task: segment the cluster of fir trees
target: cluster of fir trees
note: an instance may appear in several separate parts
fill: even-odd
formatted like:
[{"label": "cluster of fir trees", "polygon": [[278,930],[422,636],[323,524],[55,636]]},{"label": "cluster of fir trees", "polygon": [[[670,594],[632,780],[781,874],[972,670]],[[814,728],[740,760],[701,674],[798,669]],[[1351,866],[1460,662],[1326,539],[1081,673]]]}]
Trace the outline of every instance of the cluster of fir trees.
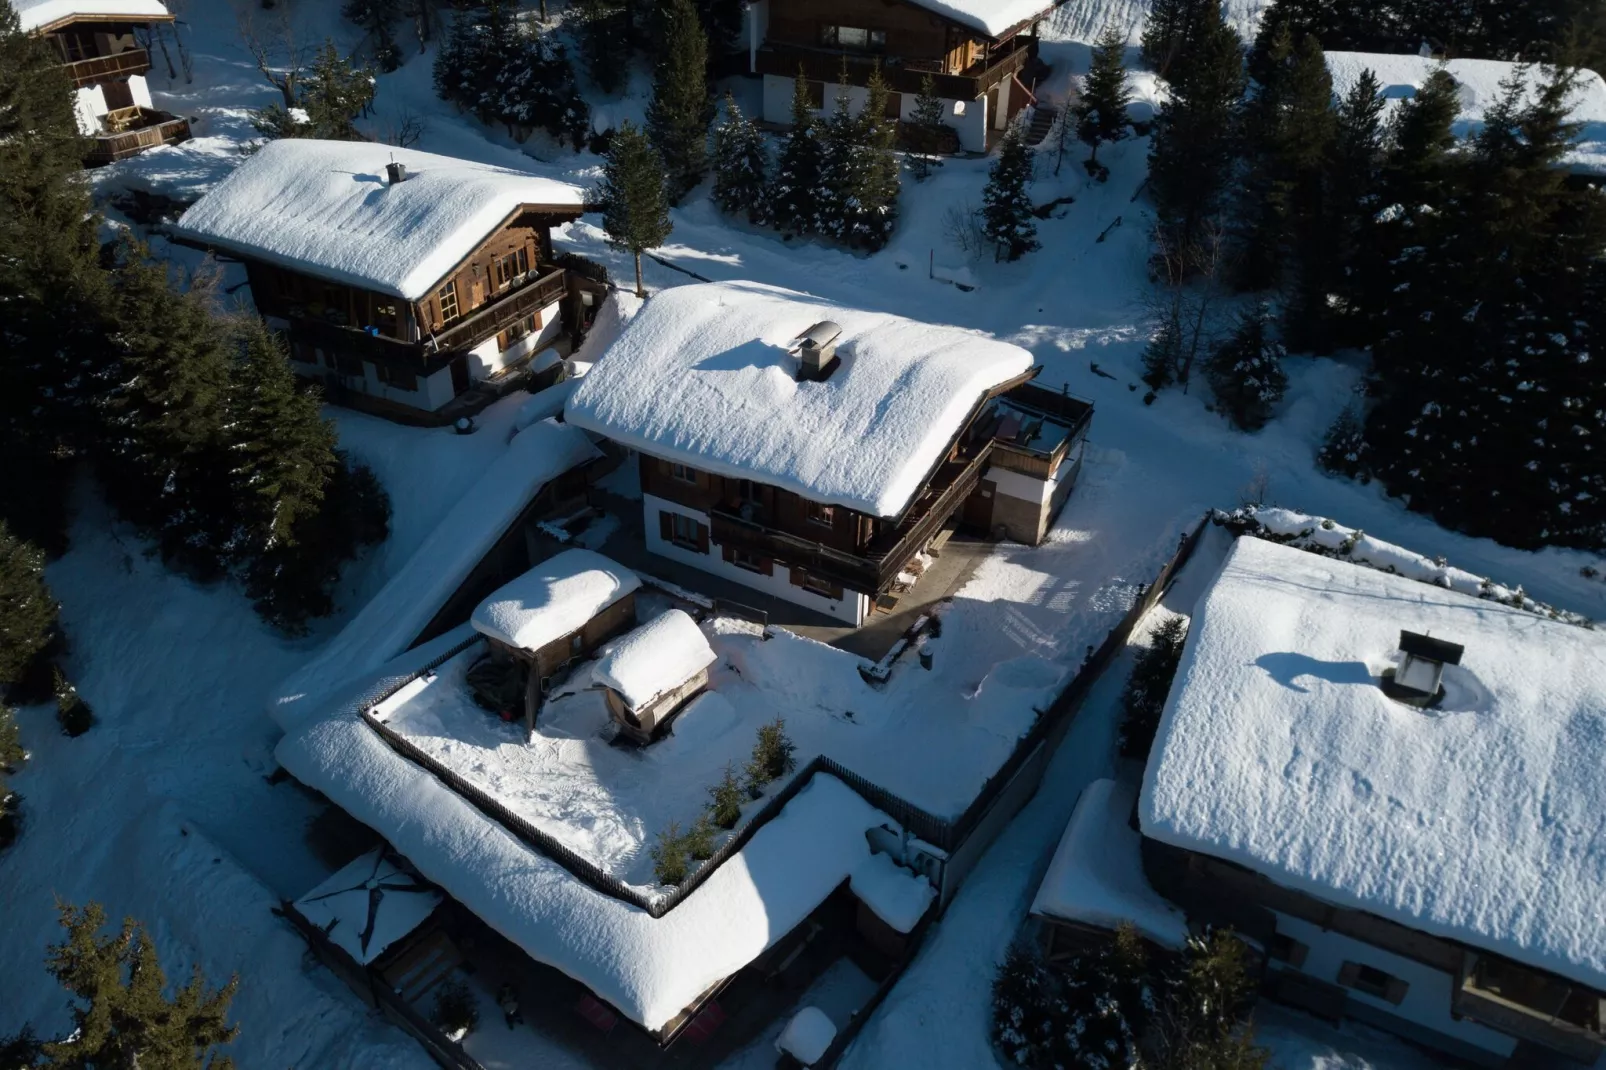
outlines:
[{"label": "cluster of fir trees", "polygon": [[280,76],[284,102],[274,102],[252,113],[250,121],[258,132],[268,139],[295,137],[331,140],[364,140],[354,123],[372,106],[376,92],[376,82],[373,69],[354,64],[350,57],[343,57],[332,41],[326,41],[304,70],[297,71],[294,77]]},{"label": "cluster of fir trees", "polygon": [[441,8],[457,6],[453,0],[345,0],[341,8],[343,16],[365,31],[367,37],[363,43],[376,67],[386,73],[396,70],[403,61],[403,54],[396,37],[397,26],[411,24],[420,53],[424,52],[439,26]]},{"label": "cluster of fir trees", "polygon": [[[656,65],[673,48],[669,25],[676,17],[674,0],[576,0],[573,7],[580,20],[579,35],[582,56],[594,82],[607,93],[617,92],[627,81],[636,54],[647,54]],[[705,66],[731,49],[741,28],[743,0],[695,0],[689,5],[707,39],[702,61]]]},{"label": "cluster of fir trees", "polygon": [[233,1060],[214,1050],[232,1042],[239,1032],[226,1021],[238,984],[237,977],[214,989],[196,965],[188,982],[166,996],[167,980],[149,932],[134,919],[125,919],[116,933],[103,933],[107,920],[102,906],[92,903],[80,910],[66,903],[58,906],[65,939],[49,948],[45,964],[55,980],[75,998],[71,1006],[72,1030],[64,1039],[42,1043],[27,1026],[17,1035],[0,1038],[0,1065],[10,1070],[39,1070],[94,1067],[140,1067],[146,1070],[232,1070]]},{"label": "cluster of fir trees", "polygon": [[1151,951],[1131,925],[1125,925],[1063,966],[1050,966],[1024,941],[1013,946],[994,977],[992,1014],[993,1038],[1008,1064],[1034,1070],[1076,1067],[1088,1070],[1125,1070],[1134,1066],[1158,1070],[1263,1070],[1270,1054],[1255,1044],[1250,1016],[1258,994],[1246,946],[1228,930],[1190,939],[1180,954]]},{"label": "cluster of fir trees", "polygon": [[97,216],[79,165],[84,149],[73,118],[71,89],[47,46],[20,33],[14,13],[0,9],[0,97],[11,105],[0,112],[0,294],[8,310],[0,331],[0,445],[14,461],[17,477],[0,486],[0,514],[17,534],[54,553],[66,548],[66,495],[79,465],[95,473],[118,515],[152,538],[166,562],[206,581],[237,574],[265,618],[293,632],[332,608],[331,589],[342,563],[387,532],[389,505],[371,473],[344,461],[315,395],[299,390],[278,340],[254,317],[221,315],[208,284],[182,291],[138,243],[128,239],[102,248]]},{"label": "cluster of fir trees", "polygon": [[540,128],[556,139],[567,139],[578,150],[589,134],[589,110],[576,85],[573,68],[563,47],[527,26],[520,16],[515,0],[489,0],[483,8],[458,13],[435,59],[433,73],[436,94],[487,124],[502,124],[513,137],[522,138]]}]

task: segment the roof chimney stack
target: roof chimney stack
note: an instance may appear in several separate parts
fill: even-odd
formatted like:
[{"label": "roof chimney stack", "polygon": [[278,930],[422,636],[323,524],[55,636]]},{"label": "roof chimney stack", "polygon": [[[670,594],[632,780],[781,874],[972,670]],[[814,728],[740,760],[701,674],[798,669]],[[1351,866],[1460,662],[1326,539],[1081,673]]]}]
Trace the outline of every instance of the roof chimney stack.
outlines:
[{"label": "roof chimney stack", "polygon": [[396,185],[405,181],[407,177],[407,170],[405,164],[393,160],[386,165],[387,178],[390,185]]},{"label": "roof chimney stack", "polygon": [[1459,665],[1464,652],[1463,646],[1416,633],[1401,630],[1398,647],[1401,658],[1396,668],[1384,671],[1382,685],[1385,693],[1399,701],[1421,707],[1432,706],[1443,694],[1442,677],[1446,665]]},{"label": "roof chimney stack", "polygon": [[836,347],[843,328],[831,321],[822,321],[809,328],[797,339],[796,350],[800,360],[800,366],[797,376],[798,381],[822,381],[828,378],[837,365]]}]

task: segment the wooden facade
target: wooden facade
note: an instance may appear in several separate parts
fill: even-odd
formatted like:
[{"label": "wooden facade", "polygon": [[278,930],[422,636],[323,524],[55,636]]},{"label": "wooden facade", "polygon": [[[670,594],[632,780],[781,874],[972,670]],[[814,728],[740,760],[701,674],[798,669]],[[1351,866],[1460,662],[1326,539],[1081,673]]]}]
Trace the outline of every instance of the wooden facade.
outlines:
[{"label": "wooden facade", "polygon": [[[1409,994],[1408,982],[1363,962],[1345,962],[1334,984],[1299,972],[1310,949],[1278,930],[1280,914],[1437,970],[1451,978],[1450,1006],[1441,1008],[1443,1021],[1468,1020],[1517,1040],[1517,1050],[1505,1061],[1479,1060],[1514,1068],[1537,1065],[1536,1051],[1592,1065],[1606,1049],[1602,1010],[1606,996],[1567,980],[1356,909],[1338,906],[1276,883],[1250,869],[1204,854],[1142,839],[1143,870],[1155,889],[1182,908],[1193,923],[1232,927],[1265,948],[1271,967],[1267,975],[1267,994],[1333,1020],[1352,1015],[1469,1057],[1466,1044],[1378,1008],[1380,1004],[1400,1005]],[[1358,991],[1374,1002],[1363,1004],[1352,997]]]},{"label": "wooden facade", "polygon": [[[420,391],[422,382],[445,370],[450,372],[450,398],[463,394],[477,377],[468,354],[481,352],[484,364],[498,372],[534,354],[534,349],[507,360],[509,349],[560,326],[571,334],[586,323],[584,292],[595,294],[600,287],[553,263],[550,226],[578,218],[580,207],[526,205],[505,219],[479,246],[433,285],[424,297],[411,301],[243,255],[257,308],[271,322],[280,321],[300,373],[324,383],[334,400],[361,404],[362,384],[374,378],[392,394]],[[417,403],[391,401],[396,407],[432,411],[440,407],[421,398]]]},{"label": "wooden facade", "polygon": [[679,684],[655,696],[640,707],[632,707],[621,694],[611,688],[604,688],[605,700],[611,715],[624,734],[638,744],[645,745],[682,709],[695,697],[707,688],[710,678],[708,669],[704,668]]}]

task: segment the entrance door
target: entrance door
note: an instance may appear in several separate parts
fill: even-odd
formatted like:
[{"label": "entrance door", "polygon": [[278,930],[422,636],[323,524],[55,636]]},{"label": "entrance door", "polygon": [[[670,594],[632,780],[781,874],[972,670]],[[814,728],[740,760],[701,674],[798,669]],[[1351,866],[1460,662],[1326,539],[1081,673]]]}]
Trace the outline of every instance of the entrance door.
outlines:
[{"label": "entrance door", "polygon": [[471,383],[466,354],[460,354],[451,360],[450,365],[451,378],[454,396],[463,394],[469,390]]},{"label": "entrance door", "polygon": [[982,480],[964,504],[961,519],[962,525],[968,529],[988,535],[991,530],[996,483],[989,480]]}]

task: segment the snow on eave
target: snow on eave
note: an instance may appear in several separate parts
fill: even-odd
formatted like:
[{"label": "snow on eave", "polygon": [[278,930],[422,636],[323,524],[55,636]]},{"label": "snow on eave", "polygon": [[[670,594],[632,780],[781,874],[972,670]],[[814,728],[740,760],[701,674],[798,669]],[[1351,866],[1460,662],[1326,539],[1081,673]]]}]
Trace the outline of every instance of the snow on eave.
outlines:
[{"label": "snow on eave", "polygon": [[[171,231],[176,239],[411,301],[427,296],[494,232],[524,210],[581,215],[585,195],[578,187],[525,172],[370,142],[281,139],[270,141],[186,212]],[[405,165],[409,174],[399,185],[387,182],[386,167],[391,161]]]},{"label": "snow on eave", "polygon": [[662,695],[684,684],[715,661],[717,656],[694,620],[681,609],[670,609],[618,639],[593,666],[592,677],[595,682],[618,693],[632,710],[641,710]]},{"label": "snow on eave", "polygon": [[905,0],[949,21],[970,29],[979,31],[994,39],[999,39],[1046,15],[1066,0],[955,0]]},{"label": "snow on eave", "polygon": [[174,17],[159,0],[9,0],[18,15],[21,28],[25,33],[48,33],[76,21],[105,22],[173,22]]},{"label": "snow on eave", "polygon": [[[807,918],[869,855],[866,829],[896,824],[838,780],[820,773],[695,891],[661,918],[597,891],[525,844],[432,776],[396,753],[350,709],[335,709],[282,738],[274,753],[286,770],[380,834],[422,874],[531,957],[565,973],[644,1028],[658,1031],[715,985],[742,969]],[[474,633],[465,625],[442,639],[458,642]],[[397,672],[424,664],[399,661]]]},{"label": "snow on eave", "polygon": [[[1606,872],[1606,783],[1598,774],[1606,738],[1606,636],[1505,605],[1256,538],[1239,538],[1197,607],[1144,778],[1139,814],[1145,836],[1227,860],[1330,904],[1365,911],[1429,934],[1501,955],[1598,990],[1606,989],[1606,930],[1599,925],[1602,874]],[[1427,711],[1395,703],[1378,686],[1402,628],[1465,644],[1463,664],[1445,669],[1445,700]]]},{"label": "snow on eave", "polygon": [[542,562],[489,595],[473,611],[470,622],[478,632],[514,648],[535,651],[584,627],[600,613],[637,590],[642,584],[637,574],[598,552],[571,547]]},{"label": "snow on eave", "polygon": [[[728,478],[749,479],[816,501],[883,518],[900,517],[987,396],[1036,372],[1029,352],[977,332],[835,305],[809,295],[747,281],[674,287],[651,298],[572,395],[565,409],[565,420],[655,458],[671,460]],[[792,344],[806,329],[826,319],[841,325],[836,370],[822,382],[798,382]]]}]

